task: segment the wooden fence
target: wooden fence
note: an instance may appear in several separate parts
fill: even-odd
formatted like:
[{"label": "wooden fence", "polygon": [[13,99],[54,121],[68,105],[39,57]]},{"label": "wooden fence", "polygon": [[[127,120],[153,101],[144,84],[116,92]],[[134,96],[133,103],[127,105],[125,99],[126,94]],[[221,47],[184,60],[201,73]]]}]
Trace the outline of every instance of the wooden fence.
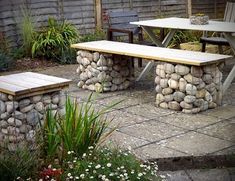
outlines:
[{"label": "wooden fence", "polygon": [[132,9],[138,12],[140,20],[153,19],[153,18],[174,16],[181,17],[187,17],[190,11],[191,13],[203,12],[209,14],[213,19],[215,14],[223,14],[224,6],[226,0],[217,0],[213,1],[207,0],[192,0],[191,6],[188,5],[189,0],[16,0],[0,0],[0,33],[4,35],[11,47],[15,47],[19,45],[21,40],[20,37],[20,27],[22,20],[22,8],[25,7],[31,10],[35,24],[38,27],[46,24],[48,17],[51,16],[55,17],[60,20],[66,19],[76,26],[80,33],[83,34],[94,32],[96,27],[100,28],[105,27],[105,20],[103,15],[109,11],[124,10]]}]

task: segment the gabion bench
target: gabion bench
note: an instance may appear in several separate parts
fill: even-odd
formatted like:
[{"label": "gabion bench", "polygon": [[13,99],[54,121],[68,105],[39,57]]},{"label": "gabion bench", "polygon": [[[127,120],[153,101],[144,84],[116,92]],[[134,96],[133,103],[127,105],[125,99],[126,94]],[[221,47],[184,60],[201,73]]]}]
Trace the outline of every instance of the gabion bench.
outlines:
[{"label": "gabion bench", "polygon": [[64,110],[64,100],[60,97],[61,90],[69,86],[70,80],[65,79],[52,76],[45,75],[37,73],[25,72],[26,73],[12,74],[13,75],[0,76],[0,141],[0,145],[2,148],[6,148],[11,151],[15,151],[18,146],[22,146],[27,143],[33,144],[35,137],[35,131],[38,126],[43,123],[46,109],[52,109],[53,112],[59,112]]},{"label": "gabion bench", "polygon": [[75,44],[70,46],[79,50],[77,54],[77,61],[79,65],[77,71],[80,77],[80,80],[78,86],[84,89],[104,91],[112,91],[125,89],[129,87],[131,80],[133,80],[133,69],[128,63],[128,59],[124,58],[115,59],[115,55],[121,55],[146,59],[152,61],[160,61],[156,67],[156,75],[155,79],[156,87],[156,106],[169,109],[180,111],[187,113],[197,113],[206,110],[210,108],[214,108],[221,103],[222,97],[222,74],[220,64],[232,56],[205,53],[180,50],[125,43],[102,40],[103,41],[97,41]]}]

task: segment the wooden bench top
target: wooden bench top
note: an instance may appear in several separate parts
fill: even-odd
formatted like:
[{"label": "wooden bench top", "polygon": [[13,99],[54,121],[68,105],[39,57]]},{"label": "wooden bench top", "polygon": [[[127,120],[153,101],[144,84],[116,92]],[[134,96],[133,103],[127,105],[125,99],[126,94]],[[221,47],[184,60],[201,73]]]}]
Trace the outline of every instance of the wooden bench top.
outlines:
[{"label": "wooden bench top", "polygon": [[100,40],[102,41],[95,41],[75,44],[71,45],[72,48],[76,48],[82,50],[98,51],[99,52],[114,54],[130,56],[134,57],[147,59],[152,60],[156,60],[174,63],[193,65],[198,66],[205,65],[225,60],[229,58],[232,58],[232,56],[215,54],[206,53],[189,51],[183,50],[173,49],[158,47],[142,45],[119,42],[117,42],[104,40]]},{"label": "wooden bench top", "polygon": [[68,86],[71,81],[71,80],[60,78],[54,76],[50,76],[42,74],[30,72],[23,72],[25,73],[20,73],[3,76],[0,76],[0,92],[6,93],[12,95],[16,97],[25,97],[25,96],[41,94],[59,90]]}]

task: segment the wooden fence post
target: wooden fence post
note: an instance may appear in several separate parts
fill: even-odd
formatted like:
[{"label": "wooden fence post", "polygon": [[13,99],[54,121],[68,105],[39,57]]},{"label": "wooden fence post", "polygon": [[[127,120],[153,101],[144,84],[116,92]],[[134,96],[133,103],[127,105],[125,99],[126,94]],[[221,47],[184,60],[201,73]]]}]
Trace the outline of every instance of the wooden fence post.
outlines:
[{"label": "wooden fence post", "polygon": [[101,29],[102,27],[102,0],[95,0],[95,13],[96,27],[97,29]]},{"label": "wooden fence post", "polygon": [[187,0],[187,8],[188,16],[189,18],[192,14],[192,0]]}]

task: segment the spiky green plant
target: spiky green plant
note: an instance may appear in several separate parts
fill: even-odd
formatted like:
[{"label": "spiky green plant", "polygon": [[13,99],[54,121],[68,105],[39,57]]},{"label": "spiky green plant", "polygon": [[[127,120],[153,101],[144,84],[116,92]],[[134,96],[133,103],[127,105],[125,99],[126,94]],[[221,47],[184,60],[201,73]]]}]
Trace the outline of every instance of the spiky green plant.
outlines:
[{"label": "spiky green plant", "polygon": [[91,101],[92,93],[89,97],[87,102],[80,104],[75,100],[73,101],[68,97],[66,101],[65,110],[65,116],[60,116],[56,113],[53,117],[50,108],[47,112],[47,117],[41,132],[42,138],[42,147],[44,151],[45,156],[49,158],[61,158],[66,155],[68,151],[74,151],[78,157],[87,151],[89,146],[93,146],[95,147],[105,139],[114,129],[107,131],[107,126],[110,121],[105,117],[105,113],[119,102],[100,110],[95,110]]},{"label": "spiky green plant", "polygon": [[33,19],[32,13],[31,12],[28,8],[24,7],[22,7],[22,20],[20,26],[21,33],[23,42],[22,47],[24,51],[25,55],[31,57],[32,53],[31,54],[35,33],[35,25]]}]

